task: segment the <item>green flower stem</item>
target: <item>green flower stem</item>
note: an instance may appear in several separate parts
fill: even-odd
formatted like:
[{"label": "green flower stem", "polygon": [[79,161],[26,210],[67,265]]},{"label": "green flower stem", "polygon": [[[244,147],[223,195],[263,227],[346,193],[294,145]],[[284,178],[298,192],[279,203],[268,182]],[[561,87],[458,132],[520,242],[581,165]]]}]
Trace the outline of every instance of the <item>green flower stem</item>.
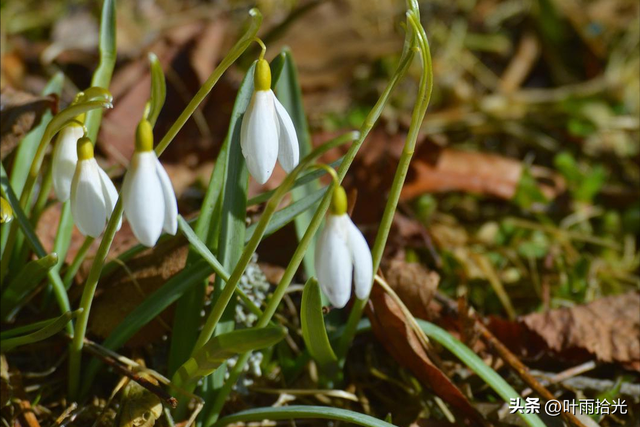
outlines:
[{"label": "green flower stem", "polygon": [[84,241],[82,245],[76,254],[71,264],[67,269],[64,276],[63,281],[65,289],[69,289],[71,285],[72,281],[79,269],[86,256],[88,251],[95,239],[93,237],[87,236]]},{"label": "green flower stem", "polygon": [[[433,82],[433,76],[430,50],[426,34],[419,21],[419,16],[412,10],[407,13],[408,20],[418,42],[423,70],[421,76],[417,102],[412,114],[412,119],[407,137],[394,178],[372,251],[373,267],[374,273],[378,270],[400,196],[414,151],[418,135],[431,97]],[[354,336],[368,298],[360,300],[356,298],[344,331],[339,340],[337,348],[338,356],[341,360],[345,357],[349,346]]]},{"label": "green flower stem", "polygon": [[80,378],[81,356],[82,349],[92,303],[96,288],[106,259],[115,235],[117,227],[123,212],[123,205],[120,195],[111,215],[85,284],[80,303],[80,308],[84,309],[79,315],[75,324],[75,329],[72,342],[69,351],[69,395],[71,399],[77,399]]},{"label": "green flower stem", "polygon": [[[312,219],[294,254],[264,311],[264,315],[257,322],[256,327],[264,327],[270,321],[303,259],[305,253],[320,225],[329,207],[332,196],[332,191],[327,191]],[[380,116],[387,102],[392,91],[400,79],[405,75],[414,56],[414,49],[405,49],[395,73],[378,100],[366,118],[360,130],[359,136],[346,153],[338,171],[339,183],[343,180],[361,146]],[[250,356],[249,352],[241,355],[215,399],[204,424],[206,427],[214,424],[218,418],[223,405],[233,386],[237,381]]]},{"label": "green flower stem", "polygon": [[[238,262],[211,311],[199,336],[192,353],[199,349],[211,338],[220,319],[231,299],[239,281],[266,231],[270,221],[282,199],[293,185],[299,173],[307,168],[311,162],[327,151],[354,139],[352,132],[316,149],[301,161],[297,167],[288,175],[267,204],[259,220],[249,241],[246,245]],[[258,327],[265,327],[273,314],[269,314],[267,321],[263,326],[258,321]],[[267,318],[264,312],[260,319]]]},{"label": "green flower stem", "polygon": [[223,74],[238,58],[250,45],[255,38],[262,21],[262,16],[258,9],[253,8],[249,12],[251,19],[249,27],[243,36],[234,46],[209,77],[165,135],[156,148],[158,154],[162,153],[195,111],[204,98],[206,97]]},{"label": "green flower stem", "polygon": [[[81,354],[92,302],[102,270],[116,232],[117,225],[122,216],[123,210],[122,201],[120,195],[111,215],[85,284],[80,304],[83,311],[78,317],[75,327],[75,331],[69,353],[69,396],[73,399],[78,398],[81,362]],[[158,156],[164,151],[175,136],[208,94],[224,72],[246,49],[259,29],[262,19],[260,12],[253,8],[250,12],[251,18],[251,23],[248,30],[214,71],[205,84],[198,92],[166,134],[160,143],[156,146],[155,151]]]}]

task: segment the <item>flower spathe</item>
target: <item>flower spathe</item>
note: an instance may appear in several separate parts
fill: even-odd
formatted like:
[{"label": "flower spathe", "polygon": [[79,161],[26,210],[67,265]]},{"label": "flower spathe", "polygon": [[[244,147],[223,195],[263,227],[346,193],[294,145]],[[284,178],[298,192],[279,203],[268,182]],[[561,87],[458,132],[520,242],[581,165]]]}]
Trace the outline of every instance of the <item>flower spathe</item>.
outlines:
[{"label": "flower spathe", "polygon": [[338,187],[334,195],[332,210],[327,217],[325,225],[317,241],[315,253],[315,267],[319,285],[333,306],[337,308],[343,308],[347,303],[351,295],[352,277],[357,298],[362,299],[367,298],[371,289],[373,277],[372,256],[365,238],[346,213],[346,196],[342,187]]},{"label": "flower spathe", "polygon": [[[110,179],[97,163],[93,154],[93,146],[90,138],[82,137],[77,142],[77,162],[71,186],[71,211],[76,225],[83,235],[97,238],[104,230],[106,223],[110,217],[116,204],[118,195],[114,185]],[[121,226],[121,220],[117,228]]]},{"label": "flower spathe", "polygon": [[299,146],[294,125],[287,111],[278,100],[271,89],[271,74],[269,65],[265,59],[259,59],[256,65],[254,76],[255,90],[242,122],[240,139],[243,156],[246,160],[248,170],[256,181],[263,184],[269,179],[278,160],[285,171],[290,172],[296,167],[299,161]]},{"label": "flower spathe", "polygon": [[60,131],[53,151],[52,166],[52,174],[54,191],[57,198],[60,202],[65,202],[70,198],[72,181],[74,176],[78,160],[77,149],[77,143],[80,138],[84,136],[84,129],[79,123],[72,123]]},{"label": "flower spathe", "polygon": [[156,154],[153,150],[153,138],[151,125],[147,120],[143,119],[138,126],[136,137],[136,148],[123,182],[122,192],[124,213],[131,226],[133,232],[137,239],[144,245],[150,247],[155,245],[163,230],[168,234],[175,235],[178,227],[177,217],[178,211],[176,197],[170,180],[165,170],[159,161]]}]

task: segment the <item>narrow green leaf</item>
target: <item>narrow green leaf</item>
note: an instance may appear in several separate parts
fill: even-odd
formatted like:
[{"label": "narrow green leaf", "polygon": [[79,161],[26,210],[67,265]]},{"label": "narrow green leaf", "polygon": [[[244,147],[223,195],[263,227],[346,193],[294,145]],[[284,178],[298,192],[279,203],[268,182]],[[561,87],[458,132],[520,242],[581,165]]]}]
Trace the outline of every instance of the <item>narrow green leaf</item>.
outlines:
[{"label": "narrow green leaf", "polygon": [[[98,66],[93,75],[91,83],[92,86],[108,89],[115,66],[117,53],[116,46],[116,0],[104,0],[101,15],[99,41],[100,60]],[[95,144],[102,119],[103,111],[101,110],[90,111],[86,113],[85,125],[88,131],[88,136]]]},{"label": "narrow green leaf", "polygon": [[[436,341],[455,355],[489,385],[505,402],[509,403],[512,398],[520,398],[520,396],[501,376],[492,369],[470,349],[443,329],[431,323],[420,319],[416,319],[421,329],[426,333],[428,337]],[[531,427],[544,427],[544,424],[536,414],[519,413],[520,417]]]},{"label": "narrow green leaf", "polygon": [[202,347],[195,352],[193,356],[179,368],[173,378],[173,382],[179,386],[194,382],[210,374],[228,359],[240,353],[266,348],[276,344],[285,337],[286,332],[283,328],[275,326],[269,326],[264,328],[253,328],[234,331],[215,336]]},{"label": "narrow green leaf", "polygon": [[191,228],[185,219],[180,214],[178,217],[178,224],[179,228],[197,253],[206,260],[216,273],[218,275],[225,281],[229,279],[229,274],[218,260],[214,256]]},{"label": "narrow green leaf", "polygon": [[[0,163],[0,185],[1,195],[10,203],[19,224],[31,247],[39,258],[44,258],[47,254],[38,238],[29,221],[20,206],[17,198],[10,185],[4,166]],[[47,275],[53,287],[57,302],[60,308],[63,313],[70,310],[70,306],[67,294],[61,279],[58,273],[55,269],[50,269]],[[70,332],[72,332],[72,327],[68,326]]]},{"label": "narrow green leaf", "polygon": [[151,90],[150,109],[148,117],[148,121],[154,126],[164,104],[166,96],[166,82],[162,67],[157,57],[154,53],[149,53],[149,57],[151,69]]},{"label": "narrow green leaf", "polygon": [[41,329],[28,335],[5,339],[1,341],[1,345],[3,352],[7,352],[19,346],[30,344],[46,339],[63,330],[69,322],[79,314],[83,309],[78,310],[73,312],[69,311],[65,312],[59,317],[49,323]]},{"label": "narrow green leaf", "polygon": [[[312,146],[302,100],[302,94],[292,53],[288,48],[284,48],[278,58],[282,58],[282,70],[274,90],[278,98],[289,114],[295,127],[300,149],[300,159],[312,152]],[[295,219],[295,229],[299,241],[306,231],[316,209],[301,213]],[[294,201],[299,200],[319,189],[318,181],[312,181],[293,190],[292,197]],[[313,242],[308,248],[303,259],[303,265],[308,278],[315,275],[314,259],[315,247]]]},{"label": "narrow green leaf", "polygon": [[[241,149],[240,138],[241,116],[232,116],[228,133],[229,143],[224,192],[219,220],[220,228],[217,247],[218,251],[218,257],[227,271],[234,271],[243,252],[245,244],[247,195],[249,176]],[[207,319],[195,343],[195,350],[212,336],[232,331],[235,326],[235,311],[237,302],[236,298],[231,298],[227,303],[217,325],[214,325]],[[226,369],[225,363],[213,372],[213,378],[209,381],[208,394],[205,398],[209,398],[223,386]],[[215,307],[226,286],[235,286],[223,281],[220,276],[216,276],[212,298],[212,306]],[[234,105],[234,112],[244,112],[249,104],[251,96],[238,96]],[[254,64],[248,71],[243,82],[242,87],[252,94],[253,90],[253,74]]]},{"label": "narrow green leaf", "polygon": [[259,422],[265,420],[271,420],[276,421],[280,420],[309,419],[315,420],[322,419],[332,420],[345,422],[367,427],[394,427],[394,425],[367,415],[356,412],[338,408],[322,406],[312,406],[294,405],[292,406],[256,408],[243,411],[222,418],[215,423],[208,426],[221,427],[235,423],[242,423]]},{"label": "narrow green leaf", "polygon": [[0,309],[3,321],[10,321],[15,315],[21,303],[37,286],[47,275],[50,270],[58,263],[58,256],[55,252],[40,258],[29,262],[19,271],[11,281],[3,292],[0,304]]},{"label": "narrow green leaf", "polygon": [[322,308],[322,299],[320,290],[317,280],[312,277],[307,282],[303,291],[300,314],[303,338],[307,348],[314,360],[318,363],[321,370],[330,375],[336,370],[338,361],[329,341],[325,327],[324,318]]},{"label": "narrow green leaf", "polygon": [[0,179],[2,195],[10,204],[19,225],[26,237],[28,243],[39,258],[46,256],[46,252],[39,240],[30,222],[21,208],[18,200],[10,185],[4,166],[1,166]]},{"label": "narrow green leaf", "polygon": [[[238,251],[228,252],[231,244],[229,240],[235,238],[243,239],[245,226],[244,221],[246,213],[246,184],[248,177],[244,163],[244,158],[234,160],[235,166],[229,166],[232,150],[236,156],[243,156],[234,149],[229,149],[235,142],[239,147],[239,142],[234,137],[234,128],[239,133],[239,120],[250,101],[253,93],[253,70],[256,66],[252,65],[240,86],[231,114],[228,132],[218,156],[196,227],[195,232],[200,241],[206,241],[211,228],[217,228],[216,245],[218,258],[226,271],[232,270],[237,258],[230,255]],[[181,298],[176,309],[174,328],[187,332],[172,337],[169,355],[169,372],[173,372],[189,358],[197,340],[202,319],[200,313],[204,304],[205,282],[202,286],[193,288]],[[186,265],[195,262],[199,257],[190,250]],[[240,201],[244,197],[244,211],[240,214],[242,225],[239,217],[234,220],[233,215],[238,214],[241,208]],[[217,277],[214,289],[219,292],[223,282]],[[231,213],[228,208],[235,203],[239,203]],[[238,184],[237,179],[245,179],[245,185]],[[229,183],[229,175],[235,178],[236,182]],[[229,200],[226,196],[228,187],[231,187]],[[233,223],[232,230],[229,230],[229,220]],[[245,190],[238,191],[237,185]],[[240,170],[244,177],[238,176]],[[215,216],[216,207],[220,208]],[[232,167],[238,169],[230,171]],[[244,240],[240,240],[243,247]],[[215,222],[215,226],[210,225]]]}]

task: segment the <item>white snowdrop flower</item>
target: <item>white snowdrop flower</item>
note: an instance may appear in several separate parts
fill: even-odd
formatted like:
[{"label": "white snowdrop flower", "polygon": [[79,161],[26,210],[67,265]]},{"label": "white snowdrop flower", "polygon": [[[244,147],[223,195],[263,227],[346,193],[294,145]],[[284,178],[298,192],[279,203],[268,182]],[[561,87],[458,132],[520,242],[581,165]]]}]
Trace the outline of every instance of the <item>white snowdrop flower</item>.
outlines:
[{"label": "white snowdrop flower", "polygon": [[[71,211],[76,225],[83,235],[98,238],[103,231],[107,222],[111,215],[117,201],[118,195],[114,185],[110,179],[97,163],[94,157],[93,145],[90,139],[82,136],[77,143],[77,162],[71,186]],[[121,220],[116,228],[120,229]]]},{"label": "white snowdrop flower", "polygon": [[154,247],[163,230],[172,235],[176,234],[178,226],[177,218],[178,214],[177,200],[170,180],[153,149],[153,136],[151,124],[144,118],[139,124],[137,130],[135,151],[128,170],[124,178],[122,193],[124,213],[131,226],[133,233],[142,244],[149,247]]},{"label": "white snowdrop flower", "polygon": [[371,289],[373,277],[372,256],[365,238],[346,213],[347,204],[345,190],[339,185],[333,195],[331,211],[327,217],[325,226],[317,241],[315,255],[315,266],[319,284],[322,290],[334,307],[343,308],[347,303],[351,295],[352,277],[355,283],[355,291],[357,298],[364,299],[368,297]]},{"label": "white snowdrop flower", "polygon": [[59,134],[53,151],[52,170],[53,183],[55,194],[58,200],[65,203],[70,197],[72,182],[78,160],[77,151],[77,143],[80,138],[84,136],[84,129],[80,124],[74,122],[61,130]]},{"label": "white snowdrop flower", "polygon": [[271,89],[271,73],[268,61],[259,58],[255,68],[254,79],[255,90],[242,122],[241,133],[241,148],[247,164],[248,170],[256,181],[263,184],[269,179],[278,160],[285,171],[290,172],[296,167],[299,161],[299,146],[294,125],[286,110],[278,100]]}]

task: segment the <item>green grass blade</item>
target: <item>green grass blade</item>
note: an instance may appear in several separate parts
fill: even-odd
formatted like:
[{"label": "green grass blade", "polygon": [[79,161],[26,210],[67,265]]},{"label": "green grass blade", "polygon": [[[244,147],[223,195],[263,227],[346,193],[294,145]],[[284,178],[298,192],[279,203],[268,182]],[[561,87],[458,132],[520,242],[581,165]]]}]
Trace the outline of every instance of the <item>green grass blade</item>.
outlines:
[{"label": "green grass blade", "polygon": [[15,276],[3,291],[0,303],[0,308],[1,316],[4,321],[10,321],[15,315],[19,307],[24,300],[38,285],[47,275],[49,271],[58,264],[58,255],[54,252],[41,258],[28,262]]},{"label": "green grass blade", "polygon": [[[283,65],[279,80],[275,86],[275,91],[278,98],[289,114],[296,130],[300,152],[300,158],[303,158],[312,151],[312,145],[304,110],[301,90],[293,57],[289,48],[284,48],[278,58],[282,58]],[[308,227],[315,210],[309,210],[296,217],[295,222],[296,233],[299,241],[302,238]],[[319,189],[319,181],[312,181],[292,190],[292,197],[294,201],[299,200]],[[312,243],[307,250],[303,260],[303,264],[307,277],[315,276],[314,258],[315,244]]]},{"label": "green grass blade", "polygon": [[263,328],[253,328],[234,331],[215,336],[202,347],[195,352],[193,356],[179,368],[173,378],[172,382],[179,387],[192,383],[210,374],[228,359],[240,353],[262,349],[276,344],[285,337],[286,332],[282,327],[270,326]]},{"label": "green grass blade", "polygon": [[[99,44],[100,58],[98,67],[92,76],[91,86],[108,89],[114,69],[116,61],[116,0],[104,0],[101,15],[101,19],[99,39]],[[100,109],[87,112],[85,121],[85,125],[88,131],[88,137],[93,141],[95,145],[103,114],[103,111]]]},{"label": "green grass blade", "polygon": [[317,280],[312,277],[306,283],[303,291],[300,314],[302,331],[303,338],[306,346],[313,359],[318,363],[321,370],[330,375],[337,369],[337,358],[332,348],[327,335],[322,308],[322,299]]},{"label": "green grass blade", "polygon": [[[416,319],[421,329],[426,333],[428,337],[436,341],[450,351],[464,363],[489,385],[505,402],[509,403],[510,399],[516,398],[520,398],[519,394],[497,373],[487,365],[470,349],[443,329],[431,323],[420,319]],[[531,427],[544,427],[544,424],[536,414],[532,414],[520,413],[521,418]]]},{"label": "green grass blade", "polygon": [[1,341],[1,344],[3,352],[9,351],[19,346],[30,344],[43,340],[50,337],[63,330],[69,323],[82,309],[72,312],[68,311],[64,313],[59,317],[46,325],[41,329],[28,335],[5,339]]},{"label": "green grass blade", "polygon": [[212,425],[214,427],[221,427],[235,423],[240,423],[259,422],[265,420],[272,420],[276,421],[281,420],[308,419],[315,420],[322,419],[340,421],[367,427],[394,427],[394,425],[367,415],[356,412],[343,409],[323,406],[295,406],[255,408],[243,411],[222,418]]},{"label": "green grass blade", "polygon": [[164,104],[166,96],[166,82],[162,67],[157,57],[154,53],[149,53],[150,66],[151,70],[151,90],[150,109],[148,117],[148,121],[154,126]]}]

